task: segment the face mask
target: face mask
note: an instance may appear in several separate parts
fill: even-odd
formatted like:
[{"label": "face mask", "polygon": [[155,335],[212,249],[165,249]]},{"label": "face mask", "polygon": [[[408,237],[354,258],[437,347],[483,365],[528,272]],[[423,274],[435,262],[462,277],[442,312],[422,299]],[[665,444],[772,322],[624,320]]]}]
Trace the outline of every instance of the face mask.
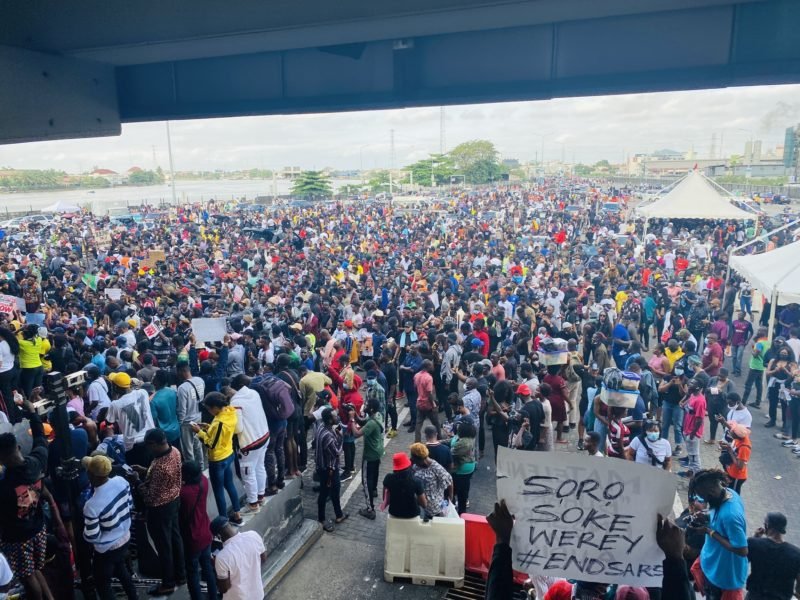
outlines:
[{"label": "face mask", "polygon": [[647,439],[652,442],[656,442],[659,438],[661,433],[657,432],[647,432],[646,435]]},{"label": "face mask", "polygon": [[674,374],[677,376],[681,376],[684,374],[684,370],[679,368],[675,368],[674,370]]}]

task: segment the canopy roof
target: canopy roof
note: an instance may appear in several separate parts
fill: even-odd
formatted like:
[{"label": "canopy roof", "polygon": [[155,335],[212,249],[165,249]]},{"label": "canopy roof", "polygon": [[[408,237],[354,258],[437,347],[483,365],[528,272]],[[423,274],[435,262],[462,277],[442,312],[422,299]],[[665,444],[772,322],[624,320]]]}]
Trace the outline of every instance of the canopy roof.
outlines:
[{"label": "canopy roof", "polygon": [[729,194],[698,171],[692,170],[684,178],[675,183],[670,190],[650,203],[637,207],[636,212],[649,219],[653,218],[674,219],[714,219],[753,220],[757,218],[755,214],[742,209],[733,204]]},{"label": "canopy roof", "polygon": [[800,241],[798,241],[765,253],[742,256],[732,256],[729,263],[731,267],[750,282],[752,286],[758,289],[770,299],[777,290],[777,301],[780,305],[793,302],[800,303],[800,257]]}]

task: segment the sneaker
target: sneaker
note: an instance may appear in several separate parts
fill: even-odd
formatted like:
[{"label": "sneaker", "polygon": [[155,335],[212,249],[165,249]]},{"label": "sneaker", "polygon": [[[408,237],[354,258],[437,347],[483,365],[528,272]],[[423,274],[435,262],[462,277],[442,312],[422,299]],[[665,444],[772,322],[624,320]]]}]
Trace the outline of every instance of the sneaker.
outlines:
[{"label": "sneaker", "polygon": [[392,428],[387,433],[387,438],[391,439],[397,436],[398,435],[398,431],[396,429]]},{"label": "sneaker", "polygon": [[791,451],[795,454],[796,454],[800,455],[800,445],[798,445]]},{"label": "sneaker", "polygon": [[416,429],[416,425],[412,426],[409,426],[407,430],[408,433],[415,433]]},{"label": "sneaker", "polygon": [[683,458],[678,459],[678,461],[680,464],[680,465],[685,467],[688,466],[689,462],[689,460],[688,456]]},{"label": "sneaker", "polygon": [[374,510],[372,509],[367,508],[363,508],[358,511],[358,514],[366,518],[371,520],[375,520],[376,518],[376,514]]},{"label": "sneaker", "polygon": [[579,451],[583,451],[585,449],[583,440],[579,440],[577,444],[577,448]]},{"label": "sneaker", "polygon": [[241,509],[240,514],[243,516],[253,515],[259,513],[261,509],[261,505],[258,503],[253,504],[247,504]]},{"label": "sneaker", "polygon": [[770,421],[765,424],[764,425],[765,428],[772,428],[776,426],[776,422],[774,421]]},{"label": "sneaker", "polygon": [[678,473],[678,476],[684,478],[689,479],[693,476],[693,472],[689,470],[685,470],[687,471],[682,471]]},{"label": "sneaker", "polygon": [[797,444],[796,443],[796,442],[788,436],[781,434],[781,439],[785,440],[782,444],[783,447],[791,447]]},{"label": "sneaker", "polygon": [[673,457],[680,456],[682,453],[682,448],[680,445],[676,445],[672,455]]},{"label": "sneaker", "polygon": [[351,471],[343,471],[340,476],[340,480],[341,482],[345,482],[351,480],[353,476],[353,472]]}]

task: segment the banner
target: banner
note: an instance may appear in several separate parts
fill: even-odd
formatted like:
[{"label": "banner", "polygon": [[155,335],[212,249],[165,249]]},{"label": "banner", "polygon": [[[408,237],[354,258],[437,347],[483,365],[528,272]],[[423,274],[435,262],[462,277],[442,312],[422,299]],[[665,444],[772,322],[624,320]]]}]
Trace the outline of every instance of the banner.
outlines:
[{"label": "banner", "polygon": [[11,315],[18,308],[17,301],[17,297],[13,296],[5,295],[0,295],[0,313]]},{"label": "banner", "polygon": [[210,270],[208,263],[203,259],[196,259],[191,262],[194,271],[202,273]]},{"label": "banner", "polygon": [[151,339],[158,335],[161,329],[157,324],[152,323],[142,330],[148,338]]},{"label": "banner", "polygon": [[244,296],[245,294],[244,290],[239,286],[237,284],[233,290],[233,297],[236,302],[240,302]]},{"label": "banner", "polygon": [[151,266],[158,262],[162,262],[166,260],[166,253],[162,250],[148,250],[147,264]]},{"label": "banner", "polygon": [[122,296],[122,290],[119,288],[105,288],[105,292],[108,298],[112,300],[120,300]]},{"label": "banner", "polygon": [[656,542],[657,514],[670,515],[676,491],[676,476],[661,469],[624,460],[554,452],[527,452],[500,447],[497,462],[497,498],[505,500],[515,520],[511,543],[514,568],[526,573],[585,581],[661,587],[663,554]]},{"label": "banner", "polygon": [[224,316],[219,318],[200,318],[192,319],[191,324],[192,332],[197,342],[211,342],[222,341],[227,332],[227,320]]}]

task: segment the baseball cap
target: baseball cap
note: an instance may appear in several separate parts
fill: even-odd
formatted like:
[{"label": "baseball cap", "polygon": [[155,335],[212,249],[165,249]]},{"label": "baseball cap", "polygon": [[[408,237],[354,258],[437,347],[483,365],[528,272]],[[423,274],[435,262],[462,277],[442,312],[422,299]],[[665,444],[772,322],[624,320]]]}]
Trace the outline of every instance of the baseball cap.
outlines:
[{"label": "baseball cap", "polygon": [[473,338],[470,345],[478,347],[482,347],[484,346],[484,342],[478,338]]},{"label": "baseball cap", "polygon": [[230,523],[229,519],[225,516],[220,515],[213,519],[210,525],[210,529],[213,536],[218,536],[223,529]]},{"label": "baseball cap", "polygon": [[106,477],[111,473],[112,467],[112,462],[108,457],[101,455],[94,455],[96,456],[83,457],[81,463],[84,469],[93,476],[102,477]]},{"label": "baseball cap", "polygon": [[526,384],[520,384],[516,390],[516,394],[526,396],[530,396],[531,392],[530,387]]},{"label": "baseball cap", "polygon": [[774,530],[782,534],[786,534],[787,518],[782,513],[776,512],[771,512],[767,514],[765,520],[765,524],[769,528]]},{"label": "baseball cap", "polygon": [[111,374],[107,377],[111,382],[121,388],[129,388],[131,385],[131,377],[127,373],[121,372],[116,372]]}]

